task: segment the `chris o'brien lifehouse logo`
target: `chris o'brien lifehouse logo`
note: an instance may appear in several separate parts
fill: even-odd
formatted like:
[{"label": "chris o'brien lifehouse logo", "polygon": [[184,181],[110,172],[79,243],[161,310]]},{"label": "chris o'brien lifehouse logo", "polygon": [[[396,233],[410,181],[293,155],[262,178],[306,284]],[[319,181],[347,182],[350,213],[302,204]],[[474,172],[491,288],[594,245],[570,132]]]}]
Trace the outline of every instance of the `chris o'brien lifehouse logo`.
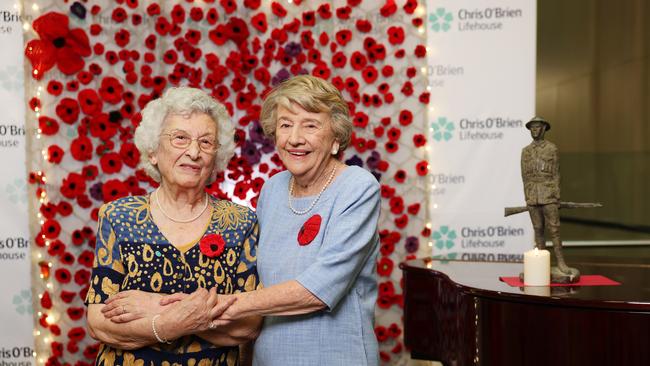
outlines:
[{"label": "chris o'brien lifehouse logo", "polygon": [[430,133],[433,140],[439,142],[444,142],[452,140],[456,136],[461,141],[494,140],[501,140],[504,138],[505,130],[512,129],[521,129],[525,125],[521,119],[515,119],[508,117],[469,118],[462,118],[457,122],[458,128],[456,128],[456,122],[452,121],[445,116],[441,116],[430,123]]},{"label": "chris o'brien lifehouse logo", "polygon": [[[523,237],[525,232],[523,228],[507,226],[480,226],[474,227],[466,226],[457,231],[447,225],[441,225],[438,229],[433,231],[431,235],[435,252],[449,252],[455,249],[460,250],[476,249],[491,250],[499,248],[505,248],[506,244],[506,239],[514,237]],[[506,261],[515,262],[523,260],[523,254],[512,254],[492,252],[474,252],[470,253],[462,253],[460,260],[502,261]]]},{"label": "chris o'brien lifehouse logo", "polygon": [[2,124],[0,121],[0,152],[3,152],[4,149],[17,149],[22,148],[25,138],[25,127],[16,123],[6,124]]},{"label": "chris o'brien lifehouse logo", "polygon": [[452,29],[455,24],[458,31],[478,31],[501,30],[504,26],[503,19],[523,18],[523,10],[505,7],[494,7],[471,9],[460,8],[455,13],[443,7],[439,7],[433,12],[429,14],[430,29],[435,32],[447,32]]},{"label": "chris o'brien lifehouse logo", "polygon": [[454,122],[448,121],[446,117],[439,117],[438,119],[431,123],[430,128],[431,133],[432,131],[432,136],[435,141],[449,141],[453,137],[453,133],[455,129]]}]

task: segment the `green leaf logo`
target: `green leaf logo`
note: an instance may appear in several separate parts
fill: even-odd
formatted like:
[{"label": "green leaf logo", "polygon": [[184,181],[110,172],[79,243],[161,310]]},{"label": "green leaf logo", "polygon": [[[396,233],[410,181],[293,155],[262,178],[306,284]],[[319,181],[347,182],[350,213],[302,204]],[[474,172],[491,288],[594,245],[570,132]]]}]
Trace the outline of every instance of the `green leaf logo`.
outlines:
[{"label": "green leaf logo", "polygon": [[21,315],[31,315],[33,311],[32,302],[32,297],[30,289],[25,289],[20,291],[13,296],[12,302],[15,307],[16,312]]},{"label": "green leaf logo", "polygon": [[23,84],[22,69],[15,65],[7,65],[4,69],[0,69],[0,89],[11,92],[18,92],[23,90]]},{"label": "green leaf logo", "polygon": [[5,192],[10,202],[14,204],[26,204],[28,199],[27,192],[27,186],[25,180],[17,178],[5,186]]},{"label": "green leaf logo", "polygon": [[439,7],[441,8],[437,8],[435,12],[429,14],[429,21],[431,24],[431,29],[435,32],[448,32],[451,28],[451,23],[453,20],[453,16],[451,12],[446,12],[445,8]]},{"label": "green leaf logo", "polygon": [[437,120],[431,123],[430,130],[432,133],[434,141],[449,141],[453,137],[453,133],[455,129],[454,123],[452,121],[448,121],[446,117],[439,117]]},{"label": "green leaf logo", "polygon": [[440,261],[440,264],[449,264],[447,263],[451,260],[456,260],[458,253],[446,253],[448,254],[444,254],[436,255],[432,256],[433,259],[436,259]]},{"label": "green leaf logo", "polygon": [[455,243],[454,241],[457,237],[455,230],[451,230],[447,225],[440,226],[439,230],[432,232],[432,238],[434,242],[435,247],[440,250],[446,249],[450,249],[454,247]]}]

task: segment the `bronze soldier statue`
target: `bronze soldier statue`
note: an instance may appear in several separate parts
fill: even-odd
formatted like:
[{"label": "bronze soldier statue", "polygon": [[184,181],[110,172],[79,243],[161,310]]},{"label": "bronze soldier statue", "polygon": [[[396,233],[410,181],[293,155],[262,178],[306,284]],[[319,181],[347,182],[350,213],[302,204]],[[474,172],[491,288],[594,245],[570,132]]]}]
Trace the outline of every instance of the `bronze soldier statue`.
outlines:
[{"label": "bronze soldier statue", "polygon": [[521,169],[527,208],[530,215],[534,230],[536,248],[545,250],[545,228],[549,232],[558,266],[551,269],[554,282],[575,282],[579,277],[579,271],[566,265],[562,252],[562,243],[560,239],[560,221],[559,217],[560,199],[560,179],[558,149],[554,144],[544,139],[544,135],[551,127],[549,122],[539,117],[535,117],[525,124],[533,139],[532,143],[523,148],[521,156]]}]

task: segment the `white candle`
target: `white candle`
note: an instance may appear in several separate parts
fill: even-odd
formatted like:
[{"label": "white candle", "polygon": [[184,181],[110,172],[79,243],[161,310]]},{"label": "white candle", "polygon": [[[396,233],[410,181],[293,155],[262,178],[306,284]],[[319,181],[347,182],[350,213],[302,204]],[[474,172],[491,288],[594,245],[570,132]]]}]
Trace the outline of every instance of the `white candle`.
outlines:
[{"label": "white candle", "polygon": [[524,253],[524,284],[527,286],[548,286],[550,283],[550,253],[546,250],[540,250],[536,248]]},{"label": "white candle", "polygon": [[551,295],[551,287],[549,286],[524,286],[523,288],[525,294],[530,295],[541,296],[545,296],[547,297]]}]

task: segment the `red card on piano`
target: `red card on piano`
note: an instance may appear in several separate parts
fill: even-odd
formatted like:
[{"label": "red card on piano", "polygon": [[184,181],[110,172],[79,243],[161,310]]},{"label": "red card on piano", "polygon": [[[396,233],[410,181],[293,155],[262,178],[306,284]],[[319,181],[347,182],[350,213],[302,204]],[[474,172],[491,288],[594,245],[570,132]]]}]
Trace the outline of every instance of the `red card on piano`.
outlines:
[{"label": "red card on piano", "polygon": [[[567,284],[551,283],[550,285],[551,287],[562,286],[611,286],[620,285],[620,283],[601,275],[581,275],[580,279],[577,283]],[[523,287],[524,283],[517,277],[499,277],[499,279],[512,287]]]}]

